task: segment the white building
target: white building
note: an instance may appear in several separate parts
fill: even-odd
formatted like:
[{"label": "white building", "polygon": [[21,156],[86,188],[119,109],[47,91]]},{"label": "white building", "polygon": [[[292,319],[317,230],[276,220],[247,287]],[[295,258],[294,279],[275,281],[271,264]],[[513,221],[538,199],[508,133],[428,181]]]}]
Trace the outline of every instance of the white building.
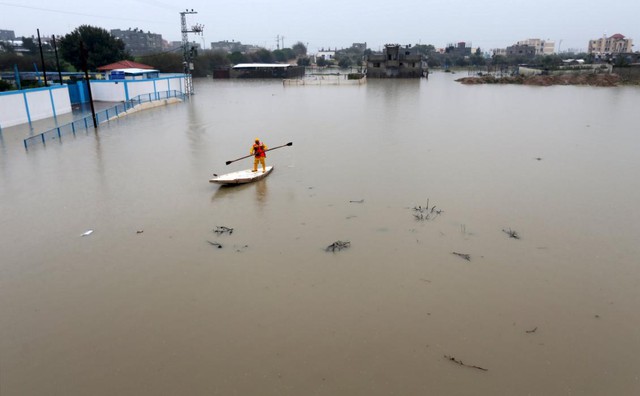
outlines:
[{"label": "white building", "polygon": [[316,59],[321,58],[322,58],[328,61],[333,60],[335,57],[335,51],[327,50],[322,49],[315,54]]},{"label": "white building", "polygon": [[588,53],[599,55],[621,53],[628,53],[632,52],[632,39],[628,39],[623,35],[618,33],[609,37],[603,36],[603,38],[589,41]]}]

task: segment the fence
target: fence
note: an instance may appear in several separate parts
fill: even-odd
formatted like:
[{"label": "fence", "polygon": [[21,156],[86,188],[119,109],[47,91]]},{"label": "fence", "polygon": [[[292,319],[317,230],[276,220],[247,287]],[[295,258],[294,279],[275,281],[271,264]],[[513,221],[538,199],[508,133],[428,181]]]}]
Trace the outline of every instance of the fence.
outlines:
[{"label": "fence", "polygon": [[[108,121],[112,118],[116,117],[141,104],[171,98],[185,99],[185,95],[179,91],[171,90],[173,91],[157,92],[140,95],[130,100],[110,108],[95,113],[97,125]],[[45,145],[47,140],[61,139],[63,135],[73,134],[75,136],[78,131],[86,130],[93,126],[93,120],[91,114],[69,123],[53,128],[34,136],[28,138],[23,141],[26,150],[32,145],[41,143]]]}]

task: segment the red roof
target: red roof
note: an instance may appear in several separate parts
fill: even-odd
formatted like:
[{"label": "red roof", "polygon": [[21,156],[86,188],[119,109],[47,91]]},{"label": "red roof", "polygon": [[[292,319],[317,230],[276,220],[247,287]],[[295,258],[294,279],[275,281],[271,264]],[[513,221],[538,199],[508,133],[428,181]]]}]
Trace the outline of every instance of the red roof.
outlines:
[{"label": "red roof", "polygon": [[617,40],[621,40],[625,38],[625,36],[621,34],[617,33],[610,37],[611,38]]},{"label": "red roof", "polygon": [[139,63],[127,60],[123,60],[118,62],[103,66],[97,68],[98,71],[108,71],[118,69],[126,69],[130,68],[145,69],[154,69],[154,67]]}]

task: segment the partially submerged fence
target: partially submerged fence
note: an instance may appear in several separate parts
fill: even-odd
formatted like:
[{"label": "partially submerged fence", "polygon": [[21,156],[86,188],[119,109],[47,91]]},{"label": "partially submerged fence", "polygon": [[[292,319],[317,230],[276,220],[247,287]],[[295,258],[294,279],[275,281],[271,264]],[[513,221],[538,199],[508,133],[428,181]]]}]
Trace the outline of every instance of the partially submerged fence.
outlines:
[{"label": "partially submerged fence", "polygon": [[[182,92],[173,90],[164,92],[157,92],[140,95],[130,100],[96,113],[96,123],[98,124],[106,122],[113,118],[117,117],[142,104],[172,98],[176,98],[184,100],[185,96]],[[61,139],[63,135],[73,134],[75,136],[77,132],[88,129],[93,126],[93,122],[92,115],[89,114],[70,123],[55,127],[36,135],[23,140],[25,149],[34,144],[46,144],[47,140]]]}]

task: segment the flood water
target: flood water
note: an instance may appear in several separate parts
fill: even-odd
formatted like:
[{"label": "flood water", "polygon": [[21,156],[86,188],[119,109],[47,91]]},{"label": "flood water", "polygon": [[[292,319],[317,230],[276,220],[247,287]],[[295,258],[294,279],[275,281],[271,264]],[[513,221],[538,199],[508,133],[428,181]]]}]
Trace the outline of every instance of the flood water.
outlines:
[{"label": "flood water", "polygon": [[[195,81],[196,94],[188,102],[147,110],[101,126],[98,130],[23,149],[22,139],[30,134],[27,127],[4,129],[0,148],[0,395],[640,395],[640,183],[639,88],[463,86],[453,80],[460,75],[433,74],[427,80],[371,81],[362,86],[284,86],[278,81]],[[249,168],[251,158],[225,166],[225,161],[247,155],[256,136],[272,147],[293,141],[293,145],[266,153],[275,172],[261,182],[224,189],[207,181],[212,175]],[[350,248],[326,253],[324,249],[335,241],[350,241]],[[233,234],[215,234],[218,226],[233,228]],[[511,238],[504,230],[517,232],[521,239]],[[428,214],[413,210],[429,206]]]}]

